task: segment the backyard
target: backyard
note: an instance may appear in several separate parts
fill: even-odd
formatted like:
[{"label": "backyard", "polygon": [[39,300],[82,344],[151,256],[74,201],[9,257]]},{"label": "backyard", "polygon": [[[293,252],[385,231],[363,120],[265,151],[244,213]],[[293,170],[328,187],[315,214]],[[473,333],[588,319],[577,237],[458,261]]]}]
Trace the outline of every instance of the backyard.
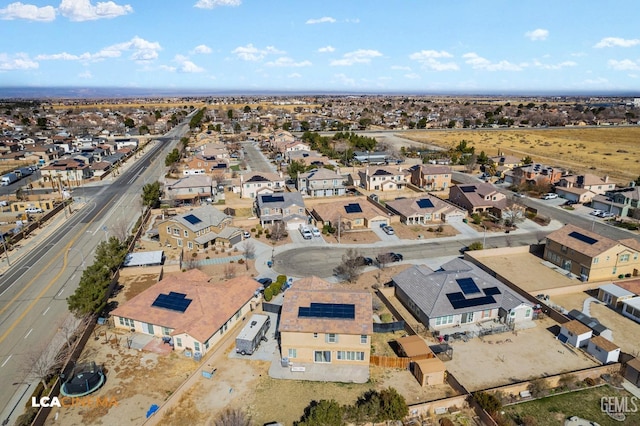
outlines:
[{"label": "backyard", "polygon": [[[627,412],[625,422],[616,421],[603,412],[601,406],[602,398],[616,397],[620,399],[627,397],[629,411],[636,407],[632,402],[632,394],[606,385],[592,388],[543,398],[528,402],[503,407],[505,416],[517,422],[526,417],[534,418],[537,426],[555,426],[561,424],[566,419],[572,416],[577,416],[597,423],[602,426],[615,426],[623,424],[630,425],[640,425],[640,412]],[[637,409],[640,409],[640,401],[636,401]],[[609,400],[605,399],[605,407]]]}]

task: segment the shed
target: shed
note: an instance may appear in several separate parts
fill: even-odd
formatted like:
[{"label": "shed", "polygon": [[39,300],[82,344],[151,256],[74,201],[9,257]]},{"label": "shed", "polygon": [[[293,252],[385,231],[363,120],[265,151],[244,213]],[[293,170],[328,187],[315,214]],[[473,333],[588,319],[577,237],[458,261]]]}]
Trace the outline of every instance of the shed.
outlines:
[{"label": "shed", "polygon": [[588,345],[588,339],[592,338],[593,331],[588,327],[577,320],[572,320],[561,325],[561,329],[558,338],[561,341],[575,347],[583,347]]},{"label": "shed", "polygon": [[424,339],[417,335],[413,335],[400,338],[396,340],[401,356],[409,357],[413,361],[421,359],[435,358],[435,354],[431,350],[424,340]]},{"label": "shed", "polygon": [[620,348],[612,342],[601,336],[594,336],[589,340],[586,351],[604,364],[614,363],[617,362],[620,354]]},{"label": "shed", "polygon": [[597,298],[605,303],[612,308],[617,309],[622,303],[622,301],[634,298],[635,294],[615,284],[606,284],[598,287],[598,294]]},{"label": "shed", "polygon": [[158,251],[140,252],[127,254],[123,263],[123,267],[144,266],[153,266],[162,265],[164,260],[164,252],[162,250]]},{"label": "shed", "polygon": [[445,379],[445,372],[446,368],[443,361],[438,358],[425,358],[412,361],[411,366],[411,371],[418,381],[421,386],[444,384]]},{"label": "shed", "polygon": [[640,388],[640,358],[634,358],[627,362],[625,369],[624,376],[626,380],[627,380],[636,386]]},{"label": "shed", "polygon": [[623,315],[640,323],[640,297],[635,297],[628,300],[622,301],[623,308],[622,313]]}]

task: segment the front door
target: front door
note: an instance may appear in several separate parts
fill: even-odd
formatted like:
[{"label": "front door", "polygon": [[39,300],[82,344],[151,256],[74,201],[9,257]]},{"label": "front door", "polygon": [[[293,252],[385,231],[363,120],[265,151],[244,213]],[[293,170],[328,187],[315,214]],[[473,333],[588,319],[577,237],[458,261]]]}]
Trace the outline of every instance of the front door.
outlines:
[{"label": "front door", "polygon": [[154,329],[152,324],[149,324],[143,323],[143,330],[144,330],[149,334],[153,335],[154,333]]},{"label": "front door", "polygon": [[461,315],[461,323],[469,323],[473,322],[474,318],[474,313],[472,312],[468,312],[470,313],[465,313]]}]

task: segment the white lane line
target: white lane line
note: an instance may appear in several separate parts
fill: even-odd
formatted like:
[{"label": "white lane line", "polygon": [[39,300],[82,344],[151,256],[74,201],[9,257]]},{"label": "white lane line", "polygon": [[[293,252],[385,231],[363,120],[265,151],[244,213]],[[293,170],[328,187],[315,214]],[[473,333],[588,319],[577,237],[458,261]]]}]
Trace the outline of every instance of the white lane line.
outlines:
[{"label": "white lane line", "polygon": [[66,287],[63,287],[56,296],[57,297],[59,297],[63,292],[65,288]]},{"label": "white lane line", "polygon": [[9,355],[8,357],[3,363],[0,367],[4,367],[10,359],[11,359],[12,355]]},{"label": "white lane line", "polygon": [[24,340],[25,339],[30,335],[33,330],[33,329],[34,328],[30,329],[28,333],[24,336]]},{"label": "white lane line", "polygon": [[50,307],[46,307],[48,308],[42,313],[42,316],[47,315],[45,314],[49,311]]}]

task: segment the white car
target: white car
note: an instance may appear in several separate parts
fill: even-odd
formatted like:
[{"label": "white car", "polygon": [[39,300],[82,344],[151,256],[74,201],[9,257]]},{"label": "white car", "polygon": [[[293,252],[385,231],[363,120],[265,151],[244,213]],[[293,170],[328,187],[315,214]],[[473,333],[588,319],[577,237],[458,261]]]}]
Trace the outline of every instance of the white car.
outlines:
[{"label": "white car", "polygon": [[598,216],[602,214],[604,212],[601,210],[597,210],[597,209],[590,212],[590,215]]},{"label": "white car", "polygon": [[386,234],[390,235],[394,235],[395,233],[394,229],[390,226],[388,225],[386,225],[382,227],[382,229]]},{"label": "white car", "polygon": [[321,233],[317,227],[312,227],[311,230],[312,235],[315,237],[321,237]]},{"label": "white car", "polygon": [[25,209],[25,212],[31,214],[44,213],[44,210],[40,208],[34,207],[29,207]]},{"label": "white car", "polygon": [[246,239],[250,238],[251,236],[250,232],[246,231],[244,231],[243,234],[243,238]]},{"label": "white car", "polygon": [[546,193],[543,198],[544,200],[557,199],[558,197],[558,195],[554,193]]}]

